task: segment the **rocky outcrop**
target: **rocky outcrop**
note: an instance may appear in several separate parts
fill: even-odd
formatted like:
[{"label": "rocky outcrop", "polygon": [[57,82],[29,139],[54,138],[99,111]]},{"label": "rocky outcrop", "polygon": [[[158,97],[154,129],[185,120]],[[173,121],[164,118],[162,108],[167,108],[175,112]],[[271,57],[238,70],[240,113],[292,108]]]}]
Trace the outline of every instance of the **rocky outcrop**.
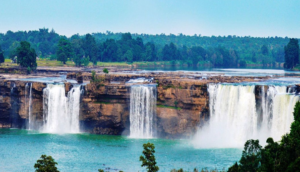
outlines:
[{"label": "rocky outcrop", "polygon": [[[26,121],[28,120],[29,100],[29,87],[26,88],[26,82],[22,81],[14,81],[0,80],[0,127],[5,128],[15,127],[20,128],[26,128]],[[43,89],[46,85],[42,83],[32,83],[32,114],[34,118],[35,118],[37,122],[42,121],[43,115]]]},{"label": "rocky outcrop", "polygon": [[[153,81],[157,86],[157,118],[156,120],[158,136],[166,138],[189,137],[196,131],[197,127],[205,122],[208,118],[208,96],[206,82],[197,81],[173,80],[158,79]],[[87,131],[98,134],[129,134],[130,121],[129,123],[130,85],[128,84],[121,84],[130,79],[129,76],[118,77],[106,76],[106,79],[98,83],[90,83],[85,86],[85,94],[82,103],[82,113],[81,119],[83,128]],[[116,81],[121,81],[120,84],[111,84],[111,80]]]}]

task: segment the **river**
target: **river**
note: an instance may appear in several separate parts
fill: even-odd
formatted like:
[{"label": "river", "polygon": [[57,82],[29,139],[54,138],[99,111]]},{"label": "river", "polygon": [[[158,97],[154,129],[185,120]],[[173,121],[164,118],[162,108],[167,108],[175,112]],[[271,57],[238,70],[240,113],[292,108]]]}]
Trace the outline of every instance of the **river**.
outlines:
[{"label": "river", "polygon": [[242,150],[238,148],[216,149],[195,149],[189,140],[146,139],[132,139],[125,136],[112,136],[85,134],[48,134],[25,130],[15,129],[0,129],[0,171],[19,172],[34,171],[33,167],[37,160],[42,154],[51,155],[58,163],[58,169],[61,171],[74,171],[95,172],[99,169],[111,169],[108,171],[117,171],[122,170],[128,172],[141,171],[147,171],[141,165],[139,158],[142,154],[142,144],[149,142],[154,143],[156,152],[155,155],[160,171],[169,171],[174,168],[178,169],[181,168],[192,171],[195,168],[201,169],[206,167],[208,169],[220,169],[227,168],[233,164],[241,155]]}]

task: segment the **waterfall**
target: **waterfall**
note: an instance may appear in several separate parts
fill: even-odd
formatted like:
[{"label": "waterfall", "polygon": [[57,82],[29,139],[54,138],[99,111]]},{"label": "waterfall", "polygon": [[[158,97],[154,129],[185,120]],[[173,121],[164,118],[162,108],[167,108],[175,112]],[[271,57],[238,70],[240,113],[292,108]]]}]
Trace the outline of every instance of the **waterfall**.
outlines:
[{"label": "waterfall", "polygon": [[130,100],[130,137],[135,138],[150,138],[154,137],[154,119],[156,115],[156,98],[157,100],[156,91],[156,85],[133,85],[132,87],[131,85]]},{"label": "waterfall", "polygon": [[19,113],[18,115],[19,109],[19,99],[16,95],[16,90],[17,92],[16,85],[15,83],[11,83],[11,91],[10,95],[11,99],[10,101],[11,105],[11,113],[10,117],[11,125],[12,128],[16,128],[20,127],[18,125],[17,117],[18,119]]},{"label": "waterfall", "polygon": [[32,114],[32,83],[30,83],[29,94],[29,99],[28,110],[29,124],[29,128],[30,130],[34,128],[34,120]]},{"label": "waterfall", "polygon": [[12,83],[11,86],[11,93],[12,95],[16,86],[15,83]]},{"label": "waterfall", "polygon": [[80,131],[79,126],[79,120],[80,100],[81,90],[79,85],[75,85],[68,93],[66,97],[64,84],[48,84],[46,88],[44,89],[43,94],[44,97],[43,102],[43,112],[44,110],[43,117],[44,121],[43,132],[56,133],[77,133]]},{"label": "waterfall", "polygon": [[25,108],[27,112],[28,118],[28,124],[27,128],[30,130],[34,129],[34,120],[32,114],[32,83],[26,83],[25,88]]},{"label": "waterfall", "polygon": [[299,97],[294,94],[287,94],[286,89],[287,91],[287,88],[283,86],[279,87],[270,87],[269,90],[275,92],[276,92],[274,97],[273,100],[272,114],[272,118],[269,118],[271,124],[269,132],[270,132],[270,136],[274,138],[275,141],[279,141],[283,135],[289,132],[291,124],[294,120],[293,114],[295,105],[298,100],[299,102]]},{"label": "waterfall", "polygon": [[[262,111],[257,110],[255,95],[254,91],[255,87],[254,85],[235,85],[213,84],[208,85],[209,99],[210,119],[208,124],[199,129],[194,138],[193,142],[196,147],[242,147],[247,139],[259,139],[263,145],[268,137],[272,137],[277,141],[281,139],[281,136],[289,132],[289,127],[293,120],[293,110],[296,103],[299,99],[299,97],[293,94],[289,94],[288,90],[286,86],[268,86],[267,91],[263,85],[261,89],[262,96],[261,105]],[[263,118],[259,118],[260,115]]]}]

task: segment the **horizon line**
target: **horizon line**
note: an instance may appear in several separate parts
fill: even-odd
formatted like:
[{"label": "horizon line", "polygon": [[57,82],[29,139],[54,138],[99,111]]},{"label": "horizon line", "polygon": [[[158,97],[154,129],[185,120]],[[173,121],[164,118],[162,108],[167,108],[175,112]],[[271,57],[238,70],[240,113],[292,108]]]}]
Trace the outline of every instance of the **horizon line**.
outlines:
[{"label": "horizon line", "polygon": [[98,31],[100,32],[91,32],[83,34],[76,33],[71,35],[71,36],[64,35],[57,32],[56,32],[54,28],[47,28],[43,27],[45,28],[41,28],[34,30],[19,30],[15,31],[11,30],[7,30],[6,33],[5,33],[0,32],[0,34],[7,35],[5,34],[10,31],[15,33],[18,32],[26,32],[35,31],[39,31],[39,29],[48,29],[50,33],[52,30],[60,36],[67,36],[65,37],[70,38],[74,35],[84,36],[88,34],[94,35],[92,34],[97,34],[101,33],[102,34],[109,35],[109,33],[116,34],[120,34],[129,33],[132,35],[144,35],[159,36],[163,35],[168,36],[173,36],[171,35],[179,36],[182,34],[182,36],[189,36],[206,37],[211,37],[209,38],[216,37],[229,37],[229,36],[237,38],[262,38],[266,39],[275,38],[292,39],[292,38],[300,40],[300,38],[295,37],[291,37],[285,36],[286,37],[280,36],[268,36],[262,37],[258,36],[244,35],[243,36],[239,35],[229,35],[231,34],[225,35],[210,35],[195,34],[197,33],[193,34],[176,33],[178,34],[172,33],[155,33],[157,34],[149,33],[141,33],[123,32],[115,32],[107,30],[104,32]]}]

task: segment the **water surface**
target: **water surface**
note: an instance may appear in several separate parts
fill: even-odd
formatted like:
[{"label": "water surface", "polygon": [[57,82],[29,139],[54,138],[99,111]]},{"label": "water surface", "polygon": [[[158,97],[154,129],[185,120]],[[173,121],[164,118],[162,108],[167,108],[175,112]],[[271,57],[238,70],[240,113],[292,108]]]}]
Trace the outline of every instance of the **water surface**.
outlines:
[{"label": "water surface", "polygon": [[62,171],[76,171],[95,172],[100,168],[104,169],[108,168],[112,171],[124,170],[125,172],[144,171],[146,170],[140,167],[141,163],[138,158],[142,153],[142,145],[148,141],[154,143],[156,148],[156,157],[160,171],[169,171],[174,168],[183,168],[190,171],[196,167],[200,169],[207,167],[209,169],[220,169],[229,167],[240,158],[242,150],[233,148],[231,149],[196,149],[191,145],[189,140],[141,139],[131,139],[124,136],[112,136],[85,134],[67,134],[63,135],[49,134],[44,134],[27,130],[13,129],[0,129],[0,171],[8,171],[12,172],[27,171],[34,171],[33,165],[42,154],[51,155],[58,163],[58,169]]}]

